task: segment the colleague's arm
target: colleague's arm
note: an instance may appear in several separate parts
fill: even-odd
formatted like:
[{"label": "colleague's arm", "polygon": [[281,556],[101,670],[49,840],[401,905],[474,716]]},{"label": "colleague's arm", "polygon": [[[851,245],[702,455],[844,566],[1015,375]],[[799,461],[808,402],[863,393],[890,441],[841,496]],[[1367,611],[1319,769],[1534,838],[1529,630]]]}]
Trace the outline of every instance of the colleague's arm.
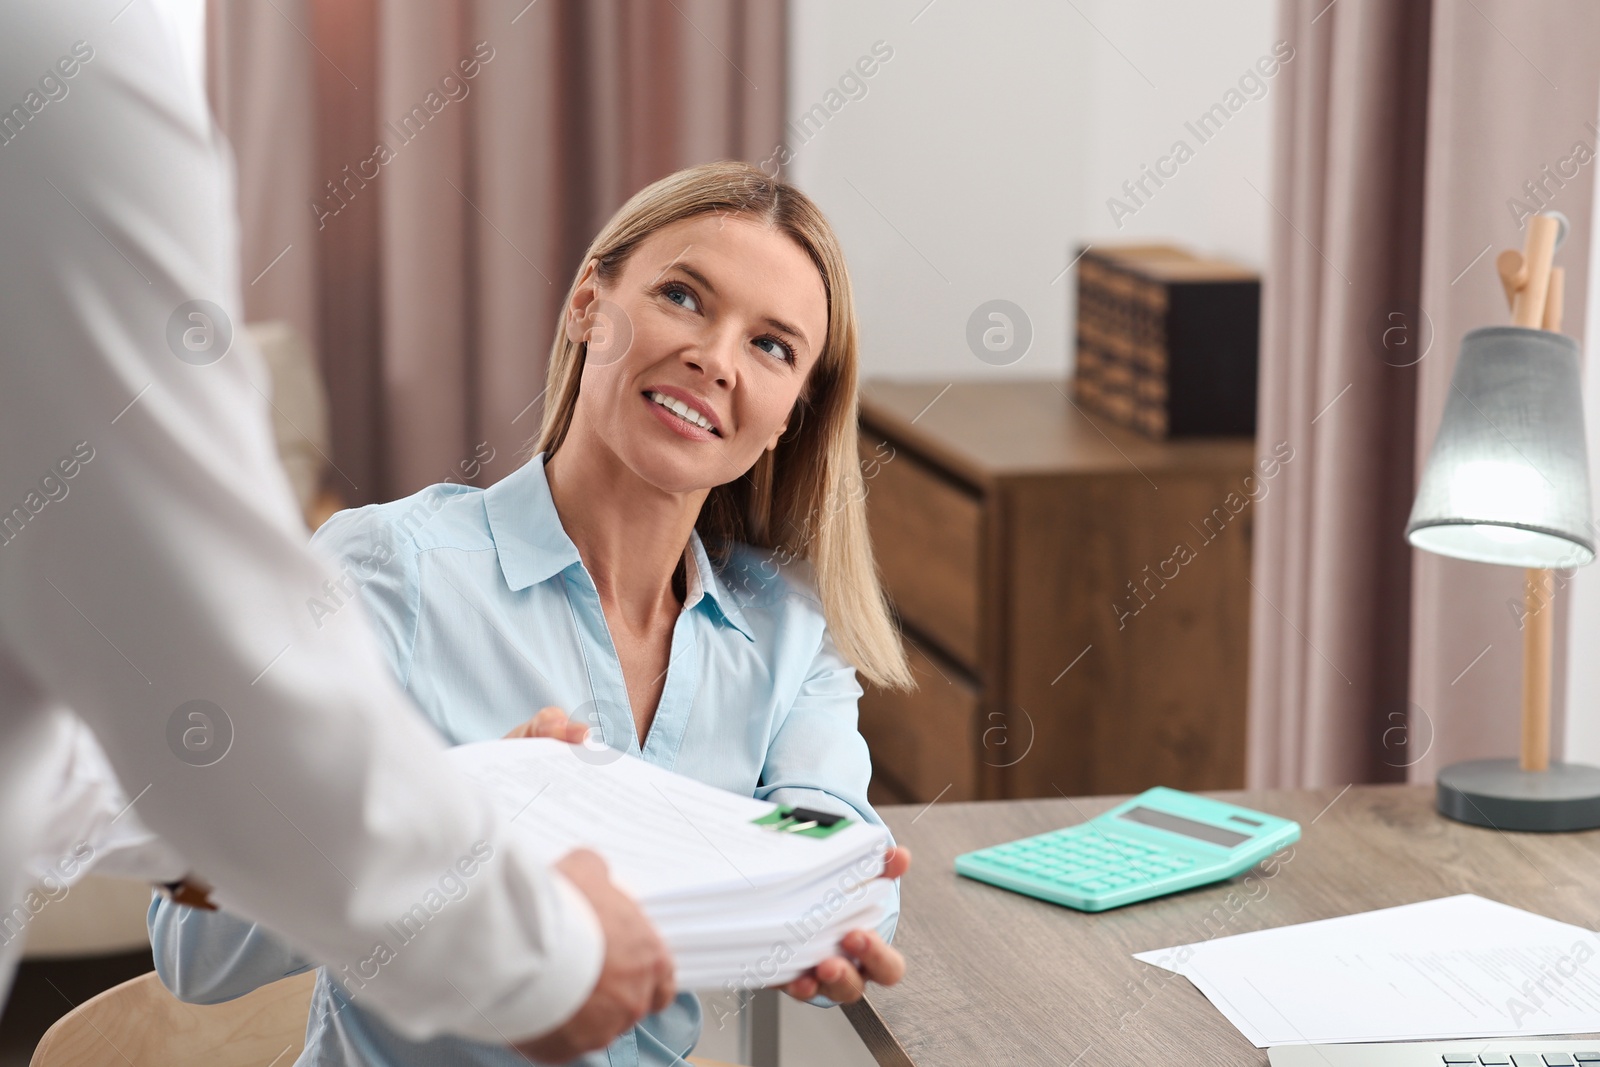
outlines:
[{"label": "colleague's arm", "polygon": [[[268,430],[268,384],[261,361],[243,342],[230,164],[155,7],[120,3],[14,4],[0,11],[0,323],[0,528],[0,672],[13,682],[5,706],[26,712],[65,702],[94,729],[144,822],[172,844],[233,912],[267,924],[307,958],[372,974],[354,994],[415,1039],[446,1032],[508,1044],[576,1021],[587,1043],[647,1001],[657,962],[631,970],[607,953],[599,924],[632,922],[591,869],[577,865],[585,888],[533,861],[512,828],[441,757],[442,744],[402,697],[355,608],[315,621],[307,608],[331,576],[310,552]],[[437,905],[439,880],[453,870],[470,884],[466,897]],[[393,924],[411,915],[421,930],[402,943]],[[648,941],[630,927],[630,951],[649,958]],[[310,246],[284,256],[318,256]]]},{"label": "colleague's arm", "polygon": [[88,874],[168,882],[182,879],[188,864],[169,844],[144,826],[128,795],[124,792],[94,734],[80,719],[61,708],[47,716],[49,740],[33,754],[41,766],[40,785],[36,798],[40,817],[30,859],[23,869],[32,882],[47,886],[58,884],[64,889]]}]

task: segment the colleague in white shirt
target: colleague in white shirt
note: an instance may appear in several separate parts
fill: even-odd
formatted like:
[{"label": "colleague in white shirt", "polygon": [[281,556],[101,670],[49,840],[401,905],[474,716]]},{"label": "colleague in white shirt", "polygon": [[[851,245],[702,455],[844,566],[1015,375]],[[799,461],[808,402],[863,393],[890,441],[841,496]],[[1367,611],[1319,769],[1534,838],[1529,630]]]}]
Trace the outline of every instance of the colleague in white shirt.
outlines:
[{"label": "colleague in white shirt", "polygon": [[[358,605],[312,625],[304,605],[334,575],[305,547],[306,533],[271,444],[264,368],[241,331],[232,166],[182,45],[200,37],[158,0],[27,1],[0,6],[0,906],[13,915],[43,854],[104,831],[105,817],[62,784],[75,714],[93,730],[141,821],[165,842],[145,857],[151,878],[192,871],[212,886],[218,904],[268,925],[314,959],[336,966],[371,960],[385,930],[448,872],[471,860],[471,892],[437,911],[422,934],[380,960],[364,997],[399,1030],[419,1039],[446,1032],[506,1044],[554,1061],[600,1046],[672,997],[671,962],[652,928],[592,855],[571,855],[552,871],[533,861],[520,836],[538,829],[504,822],[441,758],[442,743],[408,704],[379,655]],[[4,996],[22,937],[0,942],[0,999]]]}]

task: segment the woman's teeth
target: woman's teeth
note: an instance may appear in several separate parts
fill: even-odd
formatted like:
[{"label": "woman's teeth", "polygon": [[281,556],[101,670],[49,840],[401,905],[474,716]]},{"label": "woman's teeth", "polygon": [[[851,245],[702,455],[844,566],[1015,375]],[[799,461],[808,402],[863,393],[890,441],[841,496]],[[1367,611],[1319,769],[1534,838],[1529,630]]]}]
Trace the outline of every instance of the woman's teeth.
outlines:
[{"label": "woman's teeth", "polygon": [[659,405],[668,409],[686,421],[701,428],[715,433],[711,423],[692,408],[683,402],[659,392],[652,391],[647,393],[648,398]]}]

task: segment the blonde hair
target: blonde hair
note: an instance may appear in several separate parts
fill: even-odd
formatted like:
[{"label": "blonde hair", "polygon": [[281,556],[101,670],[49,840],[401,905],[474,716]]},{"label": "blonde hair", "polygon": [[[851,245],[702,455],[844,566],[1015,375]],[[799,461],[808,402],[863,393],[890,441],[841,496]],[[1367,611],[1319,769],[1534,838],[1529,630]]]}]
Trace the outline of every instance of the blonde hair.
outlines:
[{"label": "blonde hair", "polygon": [[645,187],[620,208],[591,242],[563,306],[551,352],[543,421],[532,452],[556,452],[574,416],[587,345],[567,339],[565,321],[585,265],[594,260],[600,281],[614,283],[636,246],[663,226],[711,212],[765,223],[792,238],[811,257],[824,283],[829,311],[826,340],[777,447],[764,452],[747,474],[710,490],[695,525],[709,551],[724,563],[735,542],[809,561],[827,625],[841,654],[875,686],[906,690],[915,685],[878,576],[866,523],[857,434],[857,328],[849,276],[838,240],[818,207],[801,192],[744,162],[720,161],[684,169]]}]

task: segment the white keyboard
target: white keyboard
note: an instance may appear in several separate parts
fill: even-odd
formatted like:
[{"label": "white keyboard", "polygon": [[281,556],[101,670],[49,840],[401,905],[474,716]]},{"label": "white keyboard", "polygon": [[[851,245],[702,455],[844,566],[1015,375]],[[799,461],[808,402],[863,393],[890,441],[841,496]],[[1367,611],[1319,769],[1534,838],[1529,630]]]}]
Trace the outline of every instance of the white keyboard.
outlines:
[{"label": "white keyboard", "polygon": [[1282,1046],[1269,1049],[1270,1067],[1600,1067],[1600,1038],[1572,1038],[1469,1040],[1364,1044],[1337,1044]]}]

